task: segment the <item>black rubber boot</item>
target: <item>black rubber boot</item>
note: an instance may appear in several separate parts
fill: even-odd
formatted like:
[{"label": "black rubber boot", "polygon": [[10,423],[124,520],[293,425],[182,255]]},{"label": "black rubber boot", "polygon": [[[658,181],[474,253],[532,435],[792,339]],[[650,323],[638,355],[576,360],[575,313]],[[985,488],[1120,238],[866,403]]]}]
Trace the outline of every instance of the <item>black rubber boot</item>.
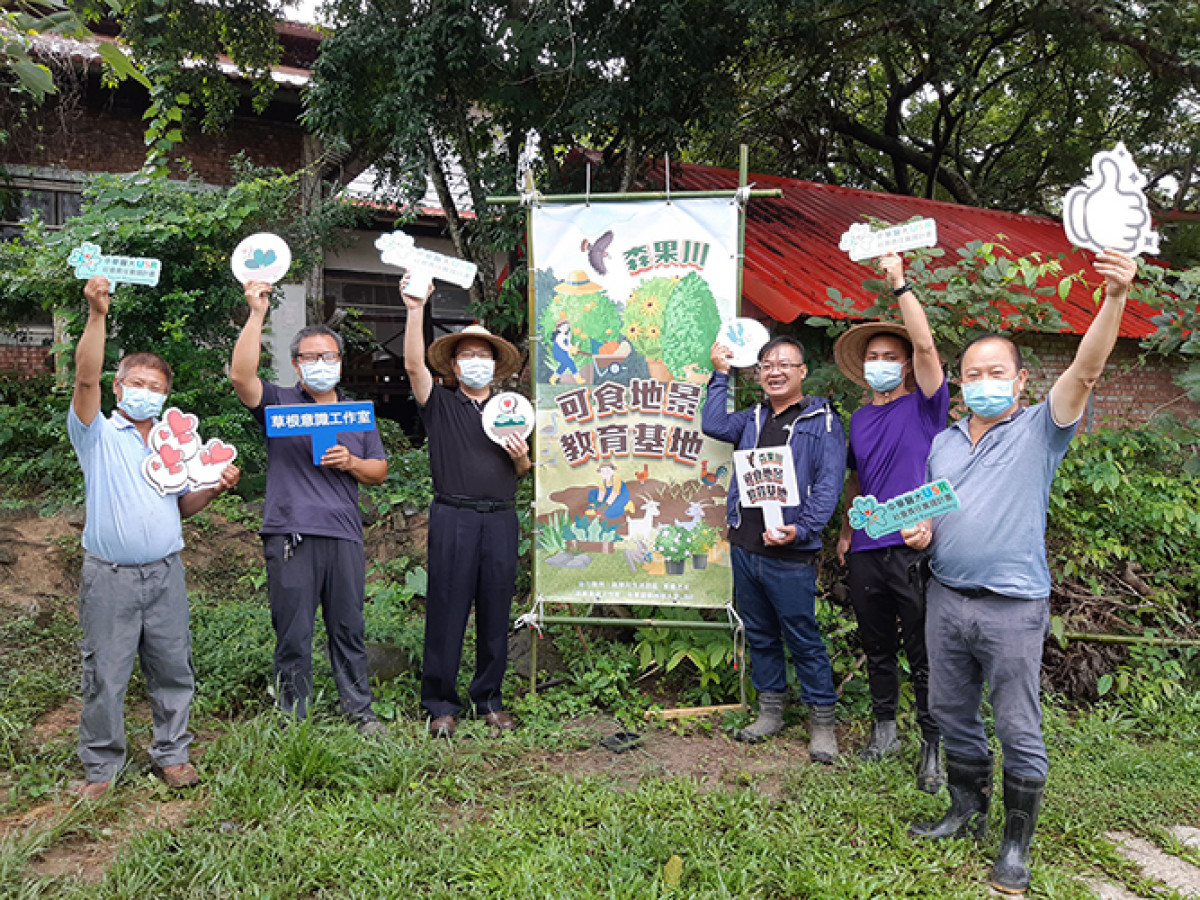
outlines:
[{"label": "black rubber boot", "polygon": [[862,761],[876,761],[888,756],[896,755],[900,750],[900,743],[897,736],[896,724],[894,720],[880,720],[873,723],[869,743],[857,754]]},{"label": "black rubber boot", "polygon": [[950,808],[940,821],[933,823],[913,823],[909,828],[909,835],[932,839],[971,836],[980,841],[986,834],[991,795],[993,762],[991,756],[980,758],[963,758],[947,753],[946,758],[949,791],[951,800]]},{"label": "black rubber boot", "polygon": [[1005,893],[1016,894],[1024,893],[1029,886],[1031,875],[1028,865],[1030,844],[1033,836],[1044,793],[1045,779],[1015,775],[1005,772],[1003,778],[1005,822],[1002,844],[991,874],[990,882],[994,888]]},{"label": "black rubber boot", "polygon": [[945,783],[946,777],[940,758],[940,737],[922,739],[920,747],[920,758],[917,770],[917,786],[919,790],[932,794],[937,794]]}]

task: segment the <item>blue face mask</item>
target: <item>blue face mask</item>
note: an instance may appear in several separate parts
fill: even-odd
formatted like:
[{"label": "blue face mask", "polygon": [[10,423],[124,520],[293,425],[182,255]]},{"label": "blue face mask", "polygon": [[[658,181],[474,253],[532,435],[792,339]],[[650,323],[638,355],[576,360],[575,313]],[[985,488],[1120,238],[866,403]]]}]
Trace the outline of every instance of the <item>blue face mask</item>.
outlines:
[{"label": "blue face mask", "polygon": [[325,362],[321,360],[300,364],[300,371],[304,384],[317,394],[322,394],[334,388],[340,380],[341,362]]},{"label": "blue face mask", "polygon": [[488,359],[472,358],[472,359],[459,359],[460,380],[466,385],[473,388],[480,388],[487,387],[493,379],[495,365],[494,360]]},{"label": "blue face mask", "polygon": [[880,360],[872,360],[864,363],[864,378],[873,390],[880,392],[887,392],[901,384],[903,364],[899,362]]},{"label": "blue face mask", "polygon": [[140,387],[123,386],[122,397],[117,406],[130,419],[134,421],[143,421],[155,418],[161,414],[167,394],[162,394]]},{"label": "blue face mask", "polygon": [[963,385],[962,390],[964,400],[972,412],[984,418],[993,418],[1007,411],[1014,404],[1013,387],[1015,380],[980,379]]}]

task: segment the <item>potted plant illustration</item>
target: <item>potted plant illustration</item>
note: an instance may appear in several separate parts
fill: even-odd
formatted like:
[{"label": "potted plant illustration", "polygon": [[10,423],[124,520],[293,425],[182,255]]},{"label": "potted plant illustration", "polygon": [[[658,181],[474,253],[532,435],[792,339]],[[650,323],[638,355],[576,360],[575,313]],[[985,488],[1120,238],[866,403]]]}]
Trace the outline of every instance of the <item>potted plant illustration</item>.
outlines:
[{"label": "potted plant illustration", "polygon": [[711,360],[711,348],[721,327],[720,314],[714,297],[706,281],[699,275],[693,272],[684,277],[671,293],[664,313],[663,332],[670,337],[663,344],[662,358],[674,379],[705,383],[712,369]]},{"label": "potted plant illustration", "polygon": [[666,562],[666,573],[670,575],[683,575],[685,561],[690,552],[691,535],[689,529],[675,525],[667,525],[660,529],[656,536],[654,549],[661,554]]},{"label": "potted plant illustration", "polygon": [[667,303],[680,279],[672,277],[656,277],[643,282],[633,291],[627,302],[624,315],[625,334],[633,348],[645,358],[651,377],[661,381],[671,381],[670,371],[662,360],[663,348],[663,325]]},{"label": "potted plant illustration", "polygon": [[719,540],[720,532],[715,526],[700,524],[691,530],[690,545],[690,551],[692,555],[693,568],[698,570],[706,569],[709,557],[709,553]]}]

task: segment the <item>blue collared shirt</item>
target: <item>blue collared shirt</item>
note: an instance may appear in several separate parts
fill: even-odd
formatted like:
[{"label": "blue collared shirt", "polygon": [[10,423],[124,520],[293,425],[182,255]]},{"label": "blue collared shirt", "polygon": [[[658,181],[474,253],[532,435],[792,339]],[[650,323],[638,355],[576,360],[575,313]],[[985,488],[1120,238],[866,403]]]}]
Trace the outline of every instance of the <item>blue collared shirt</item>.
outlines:
[{"label": "blue collared shirt", "polygon": [[98,412],[91,424],[86,427],[79,419],[72,404],[68,414],[68,434],[84,474],[86,501],[86,522],[81,543],[86,551],[107,561],[120,564],[140,564],[156,561],[180,550],[184,547],[177,495],[160,496],[141,474],[142,461],[151,453],[134,424],[115,412],[110,420]]},{"label": "blue collared shirt", "polygon": [[967,417],[957,422],[934,438],[927,466],[928,480],[948,478],[960,501],[961,508],[934,519],[930,561],[934,577],[951,588],[983,588],[999,594],[1022,599],[1040,599],[1049,596],[1051,583],[1045,548],[1045,530],[1051,484],[1075,430],[1075,422],[1063,427],[1054,421],[1048,401],[1018,411],[995,425],[972,447]]}]

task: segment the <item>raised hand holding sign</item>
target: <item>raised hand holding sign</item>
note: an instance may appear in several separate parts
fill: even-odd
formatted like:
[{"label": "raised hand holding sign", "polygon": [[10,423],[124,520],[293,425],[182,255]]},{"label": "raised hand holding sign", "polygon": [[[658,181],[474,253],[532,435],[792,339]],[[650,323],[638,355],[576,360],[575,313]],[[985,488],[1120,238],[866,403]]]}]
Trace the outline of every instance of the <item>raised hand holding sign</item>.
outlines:
[{"label": "raised hand holding sign", "polygon": [[281,280],[288,272],[292,259],[290,249],[283,239],[273,234],[264,232],[252,235],[241,241],[235,249],[231,258],[231,267],[234,275],[243,285],[253,281],[261,281],[274,284]]},{"label": "raised hand holding sign", "polygon": [[1153,229],[1143,188],[1146,182],[1123,143],[1119,143],[1112,151],[1100,151],[1093,156],[1091,173],[1081,185],[1071,189],[1064,198],[1063,211],[1064,230],[1072,244],[1098,252],[1108,248],[1134,257],[1144,252],[1159,253],[1160,235]]},{"label": "raised hand holding sign", "polygon": [[852,261],[860,261],[906,250],[935,246],[937,242],[937,225],[935,219],[924,218],[874,232],[870,225],[865,223],[854,223],[841,237],[838,247],[847,253]]}]

